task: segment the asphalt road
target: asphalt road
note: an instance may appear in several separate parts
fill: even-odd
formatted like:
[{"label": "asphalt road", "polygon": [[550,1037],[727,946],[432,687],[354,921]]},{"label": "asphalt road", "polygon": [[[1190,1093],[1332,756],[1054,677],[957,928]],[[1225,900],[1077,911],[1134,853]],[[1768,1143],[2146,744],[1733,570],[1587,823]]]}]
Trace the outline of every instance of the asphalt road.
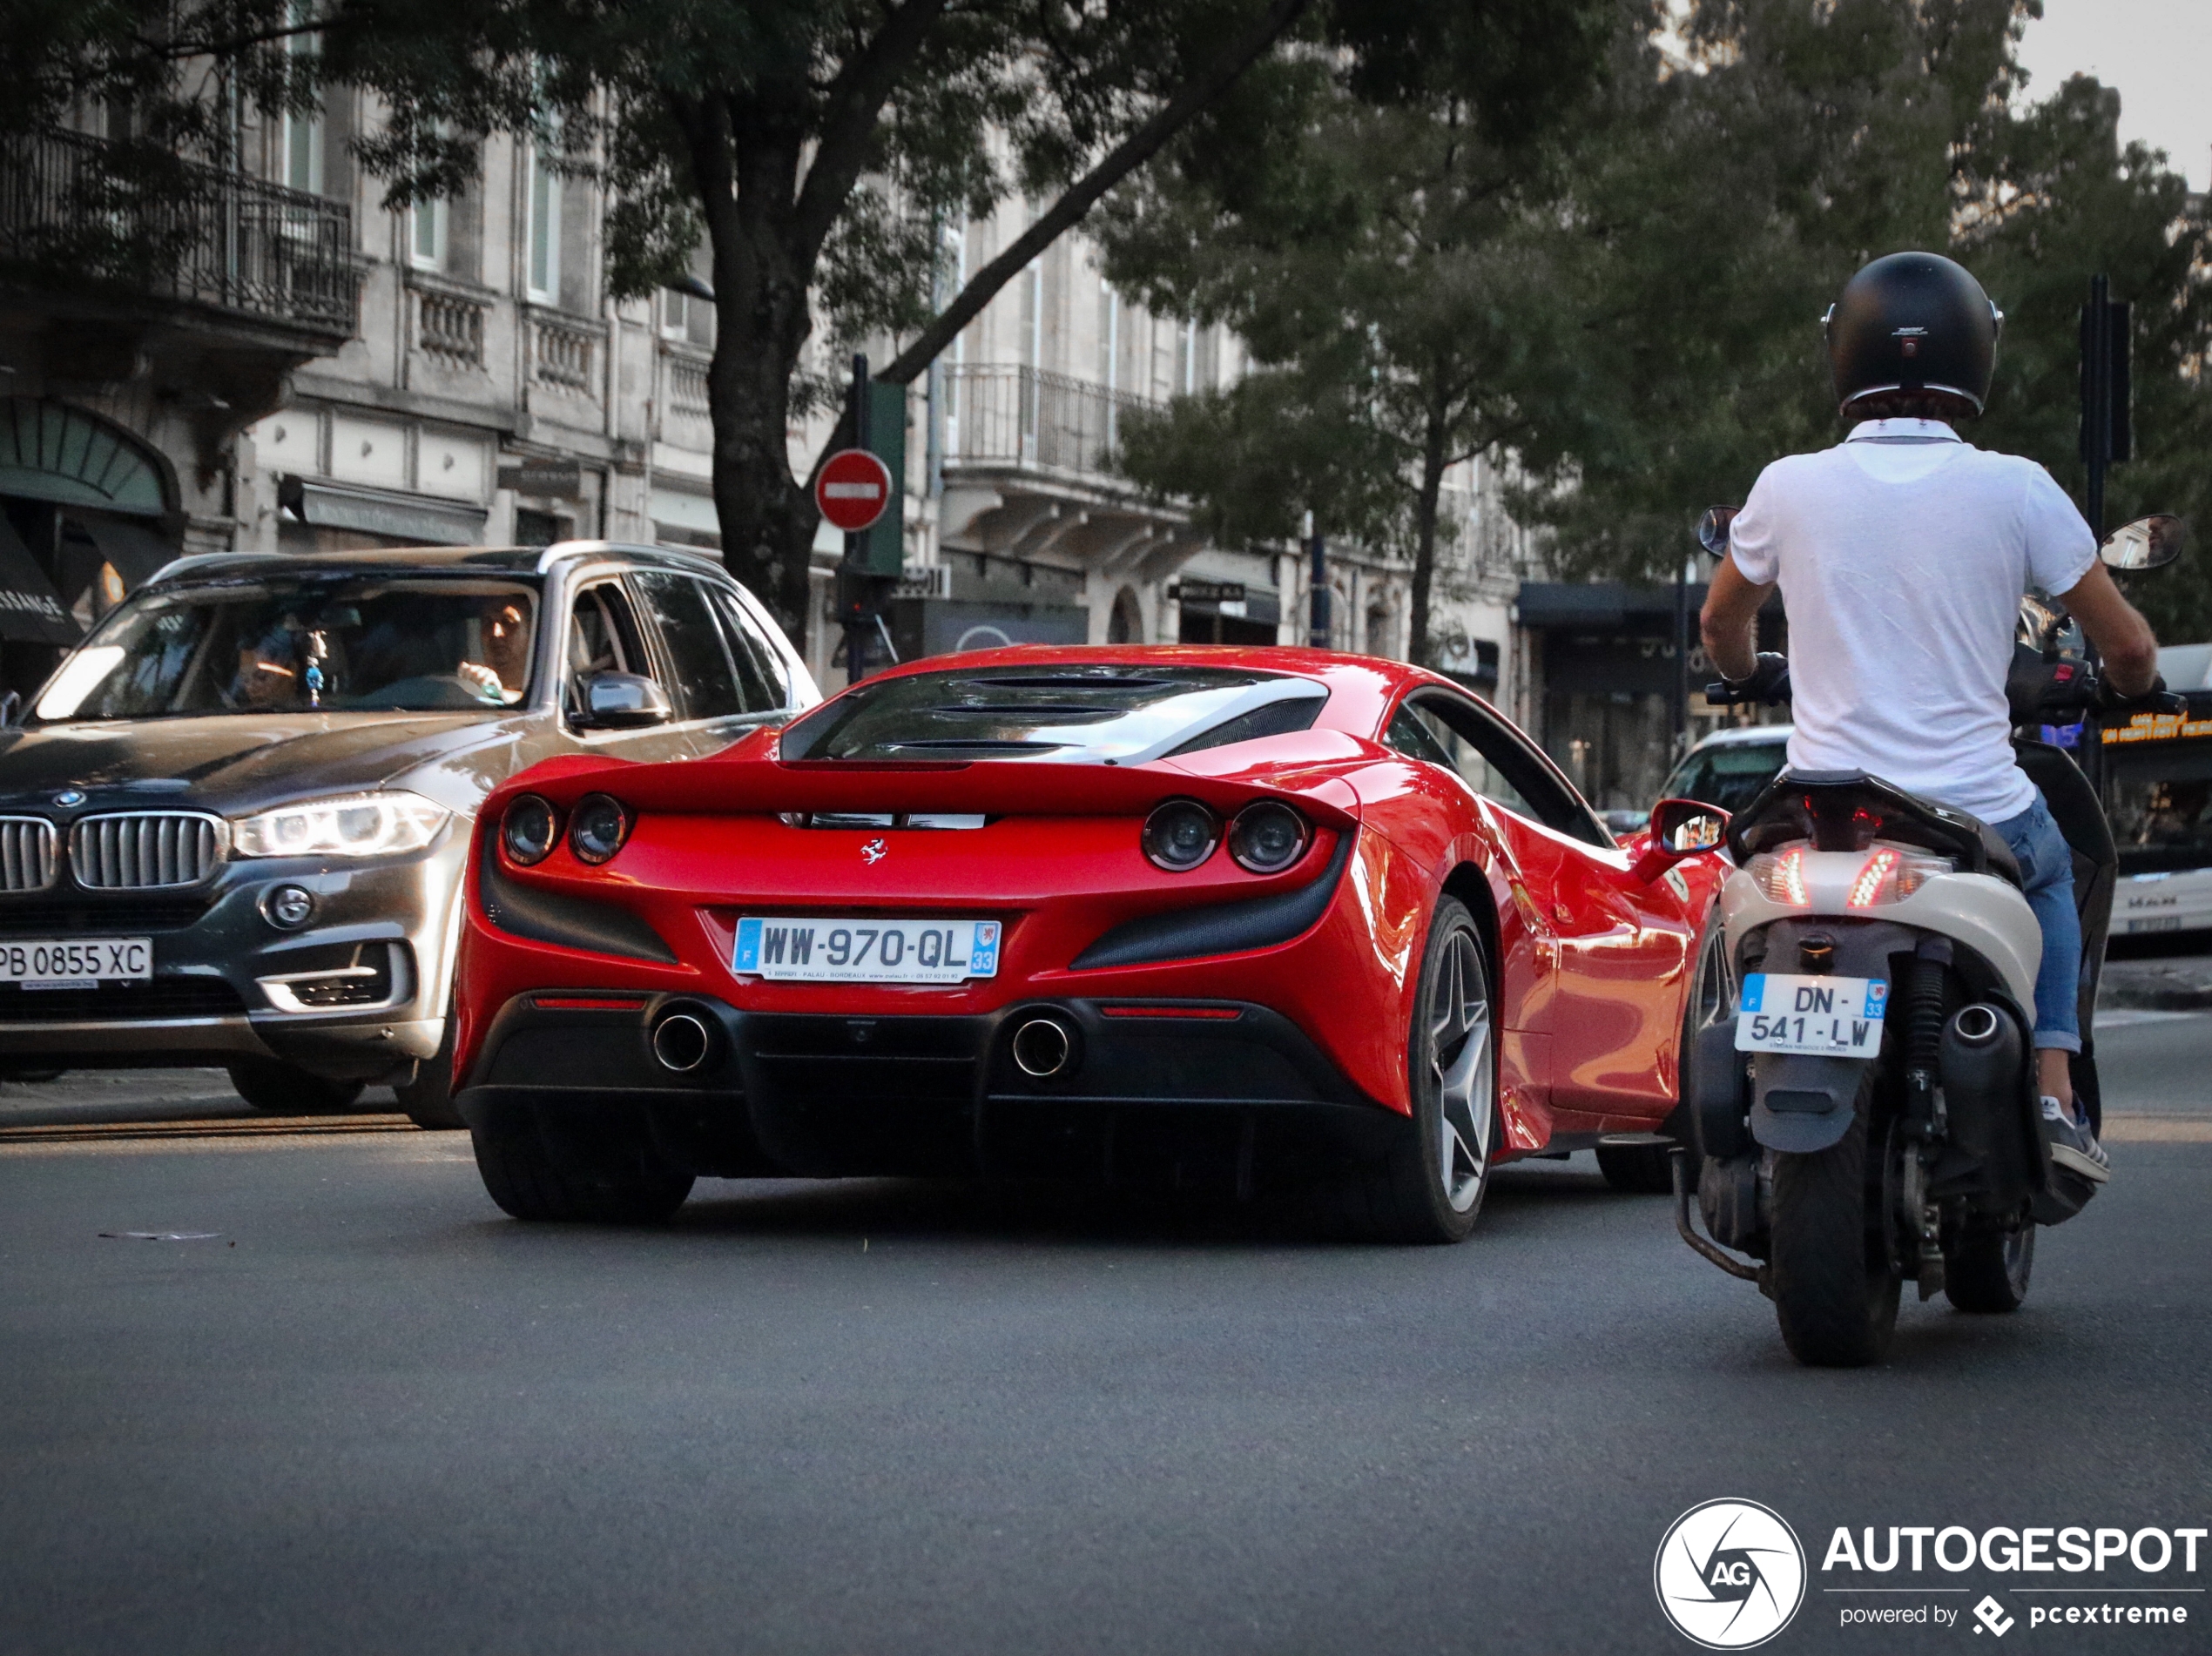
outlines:
[{"label": "asphalt road", "polygon": [[[1817,1565],[1836,1525],[2204,1525],[2212,1477],[2207,1375],[2212,1375],[2212,1014],[2133,1014],[2105,1031],[2116,1180],[2080,1222],[2046,1235],[2027,1309],[1999,1320],[1908,1303],[1892,1359],[1867,1372],[1802,1371],[1782,1351],[1766,1303],[1678,1244],[1663,1200],[1610,1193],[1582,1159],[1501,1172],[1475,1240],[1452,1250],[1335,1247],[1093,1204],[894,1183],[705,1184],[670,1229],[648,1232],[520,1227],[483,1197],[462,1136],[401,1130],[383,1117],[289,1132],[0,1141],[0,1652],[479,1652],[1539,1653],[1691,1650],[1662,1622],[1651,1587],[1654,1549],[1677,1513],[1716,1496],[1749,1497],[1786,1517],[1811,1554],[1813,1591],[1773,1652],[1955,1647],[1973,1626],[1840,1627],[1849,1606],[1967,1607],[1993,1588],[2022,1626],[2032,1606],[2018,1576],[1926,1573],[1902,1597],[1829,1593]],[[2035,1650],[2205,1650],[2212,1594],[2113,1598],[2200,1608],[2187,1628],[2033,1629]],[[2204,1583],[2200,1575],[2035,1578],[2058,1585]],[[171,1242],[102,1236],[130,1230],[216,1235]]]}]

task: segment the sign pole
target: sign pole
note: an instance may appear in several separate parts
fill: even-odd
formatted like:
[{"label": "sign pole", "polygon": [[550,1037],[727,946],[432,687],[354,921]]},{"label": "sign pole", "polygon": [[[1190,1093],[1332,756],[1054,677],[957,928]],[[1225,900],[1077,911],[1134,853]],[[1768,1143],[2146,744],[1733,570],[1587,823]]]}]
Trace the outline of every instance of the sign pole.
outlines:
[{"label": "sign pole", "polygon": [[[869,449],[869,376],[867,355],[855,353],[853,360],[850,411],[853,430],[852,448]],[[858,683],[865,676],[867,635],[860,618],[849,613],[845,617],[847,683]],[[856,576],[865,564],[865,530],[846,532],[844,563]]]},{"label": "sign pole", "polygon": [[1309,643],[1315,649],[1328,649],[1330,641],[1331,620],[1325,535],[1316,525],[1313,514],[1309,510],[1305,515],[1305,526],[1310,541],[1311,569],[1310,619]]}]

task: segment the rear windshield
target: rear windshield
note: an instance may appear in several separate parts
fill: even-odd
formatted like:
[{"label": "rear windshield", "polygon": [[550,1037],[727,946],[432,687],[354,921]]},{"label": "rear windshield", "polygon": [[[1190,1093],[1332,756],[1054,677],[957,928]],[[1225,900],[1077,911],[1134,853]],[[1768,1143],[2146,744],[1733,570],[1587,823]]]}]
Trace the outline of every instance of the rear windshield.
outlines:
[{"label": "rear windshield", "polygon": [[1665,796],[1693,799],[1735,812],[1750,804],[1781,769],[1786,757],[1786,742],[1777,740],[1717,744],[1691,754],[1662,790]]},{"label": "rear windshield", "polygon": [[1134,764],[1256,737],[1311,728],[1327,696],[1322,684],[1288,676],[1209,667],[1103,664],[956,670],[906,676],[865,683],[792,724],[781,740],[784,759],[899,762],[1018,758]]}]

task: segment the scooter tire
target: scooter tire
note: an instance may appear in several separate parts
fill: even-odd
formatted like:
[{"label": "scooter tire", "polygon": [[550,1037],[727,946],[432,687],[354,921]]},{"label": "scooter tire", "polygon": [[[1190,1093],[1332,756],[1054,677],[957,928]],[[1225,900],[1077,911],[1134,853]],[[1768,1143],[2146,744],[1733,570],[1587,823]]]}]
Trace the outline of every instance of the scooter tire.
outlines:
[{"label": "scooter tire", "polygon": [[1945,1254],[1945,1294],[1955,1309],[1968,1313],[2000,1314],[2016,1311],[2027,1297],[2033,1259],[2036,1227],[2029,1223],[2011,1231],[1973,1232],[1962,1236]]},{"label": "scooter tire", "polygon": [[1780,1331],[1792,1356],[1807,1366],[1853,1367],[1878,1362],[1888,1349],[1898,1309],[1901,1278],[1890,1262],[1880,1206],[1881,1180],[1868,1177],[1867,1084],[1863,1082],[1852,1125],[1840,1142],[1822,1152],[1777,1156],[1773,1175],[1770,1271]]}]

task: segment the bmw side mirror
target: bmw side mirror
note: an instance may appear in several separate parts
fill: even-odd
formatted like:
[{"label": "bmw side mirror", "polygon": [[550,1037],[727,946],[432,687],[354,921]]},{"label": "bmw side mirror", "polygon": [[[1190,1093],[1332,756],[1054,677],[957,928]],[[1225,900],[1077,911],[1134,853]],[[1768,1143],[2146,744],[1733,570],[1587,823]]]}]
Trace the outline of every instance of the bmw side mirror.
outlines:
[{"label": "bmw side mirror", "polygon": [[2187,527],[2182,518],[2169,515],[2153,515],[2128,524],[2110,535],[2100,549],[2099,556],[2105,567],[2129,572],[2158,569],[2176,560],[2186,548]]},{"label": "bmw side mirror", "polygon": [[664,689],[657,682],[643,676],[607,670],[592,676],[584,682],[583,717],[577,722],[593,729],[635,729],[666,723],[672,717],[672,708]]},{"label": "bmw side mirror", "polygon": [[1723,844],[1730,814],[1716,806],[1688,798],[1669,798],[1656,803],[1650,815],[1649,845],[1631,869],[1632,877],[1647,885],[1656,880],[1674,863],[1689,856],[1719,849]]},{"label": "bmw side mirror", "polygon": [[1718,505],[1708,508],[1702,516],[1697,528],[1697,538],[1702,549],[1716,560],[1727,555],[1730,525],[1741,508],[1736,506]]}]

